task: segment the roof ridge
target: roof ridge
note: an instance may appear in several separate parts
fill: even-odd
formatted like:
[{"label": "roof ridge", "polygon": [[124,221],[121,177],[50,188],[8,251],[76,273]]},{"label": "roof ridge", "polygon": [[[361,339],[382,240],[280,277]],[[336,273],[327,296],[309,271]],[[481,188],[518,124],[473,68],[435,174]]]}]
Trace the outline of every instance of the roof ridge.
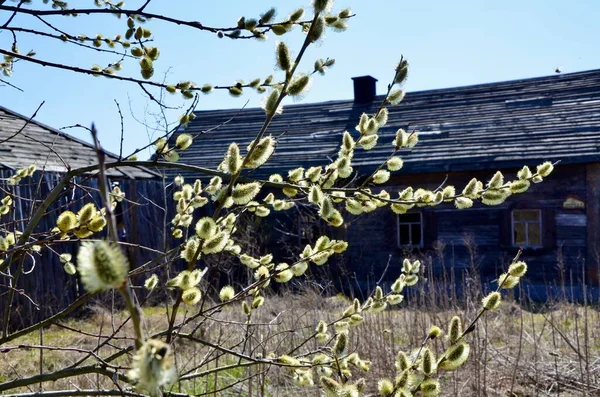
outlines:
[{"label": "roof ridge", "polygon": [[[0,105],[0,111],[21,120],[25,122],[24,128],[29,125],[34,125],[43,129],[64,139],[77,143],[95,151],[95,146],[91,143],[78,138],[57,129],[13,110],[9,109],[4,106]],[[147,173],[153,176],[157,176],[160,175],[151,170],[144,167],[134,166],[128,166]],[[103,148],[104,153],[113,160],[118,160],[119,156]],[[127,170],[123,169],[118,170],[125,176],[129,176]],[[25,128],[22,133],[26,133]]]},{"label": "roof ridge", "polygon": [[[521,84],[551,82],[554,80],[562,80],[578,79],[583,75],[587,74],[600,77],[600,68],[590,70],[544,76],[520,78],[500,81],[448,87],[412,91],[408,91],[407,95],[413,96],[418,95],[429,95],[437,93],[448,93],[479,89],[490,87],[496,87],[516,85]],[[284,107],[290,109],[339,103],[340,104],[351,104],[355,101],[352,99],[337,99],[314,102],[308,102],[289,104]],[[249,107],[241,108],[236,108],[216,109],[196,110],[193,112],[197,114],[210,113],[217,113],[221,112],[226,113],[233,111],[262,111],[261,107]],[[377,95],[374,101],[383,100],[384,95]],[[370,104],[357,104],[357,107],[363,106],[367,106]]]},{"label": "roof ridge", "polygon": [[[79,138],[73,136],[67,133],[31,118],[12,110],[0,105],[0,111],[3,111],[24,120],[28,123],[34,124],[39,126],[65,138],[74,141],[90,148],[95,149],[94,145]],[[119,156],[113,153],[103,149],[104,153],[116,159],[118,159]]]}]

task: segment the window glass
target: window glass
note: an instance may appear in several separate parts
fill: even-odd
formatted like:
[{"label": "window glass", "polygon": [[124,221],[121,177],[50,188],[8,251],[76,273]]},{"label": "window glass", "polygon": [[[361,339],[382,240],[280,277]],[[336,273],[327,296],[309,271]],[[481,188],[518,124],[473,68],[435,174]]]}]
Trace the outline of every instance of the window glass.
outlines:
[{"label": "window glass", "polygon": [[417,212],[415,213],[408,213],[400,215],[400,221],[403,222],[412,222],[421,223],[421,213]]},{"label": "window glass", "polygon": [[518,222],[520,223],[515,222],[514,225],[514,244],[519,245],[525,245],[526,243],[526,225],[527,224]]},{"label": "window glass", "polygon": [[401,223],[399,226],[400,241],[400,245],[409,245],[411,244],[410,237],[410,225]]},{"label": "window glass", "polygon": [[538,247],[542,246],[542,239],[541,210],[513,210],[511,215],[512,219],[513,241],[513,245],[521,247]]},{"label": "window glass", "polygon": [[541,246],[541,232],[540,223],[528,223],[528,245],[533,246]]},{"label": "window glass", "polygon": [[414,213],[410,213],[398,215],[398,246],[422,246],[423,242],[423,235],[422,214],[418,212]]},{"label": "window glass", "polygon": [[422,232],[421,234],[421,229],[422,225],[420,223],[411,225],[411,244],[414,245],[419,245],[419,247],[422,243],[421,238]]},{"label": "window glass", "polygon": [[515,210],[513,213],[513,219],[516,221],[539,221],[539,210]]}]

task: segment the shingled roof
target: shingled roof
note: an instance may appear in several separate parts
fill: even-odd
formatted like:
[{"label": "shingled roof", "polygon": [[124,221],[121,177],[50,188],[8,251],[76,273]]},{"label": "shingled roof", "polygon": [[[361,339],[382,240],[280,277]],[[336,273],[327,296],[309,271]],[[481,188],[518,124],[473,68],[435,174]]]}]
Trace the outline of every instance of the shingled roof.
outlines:
[{"label": "shingled roof", "polygon": [[[16,169],[25,167],[31,164],[36,164],[37,168],[53,172],[62,172],[66,171],[65,163],[74,169],[97,164],[97,159],[94,147],[88,143],[77,139],[67,134],[0,106],[0,168]],[[142,167],[122,167],[107,170],[107,175],[113,177],[136,178],[153,178],[158,175]],[[110,160],[117,160],[117,156],[107,153]]]},{"label": "shingled roof", "polygon": [[[420,143],[413,150],[400,152],[405,161],[403,173],[417,173],[515,167],[525,164],[535,165],[542,160],[560,160],[564,163],[600,162],[600,70],[462,87],[408,93],[401,104],[390,108],[388,124],[380,130],[379,146],[367,152],[360,149],[355,150],[355,169],[366,174],[391,155],[392,141],[398,128],[420,131]],[[269,131],[274,137],[281,136],[275,154],[255,175],[262,176],[300,166],[323,165],[336,156],[343,132],[347,130],[356,135],[355,126],[362,112],[374,113],[384,97],[378,95],[372,103],[358,104],[353,100],[347,100],[291,105],[286,106],[282,115],[275,117]],[[196,117],[187,127],[186,132],[200,135],[191,147],[181,154],[181,162],[213,168],[220,162],[230,142],[238,142],[243,149],[260,129],[266,116],[261,108],[197,111]]]}]

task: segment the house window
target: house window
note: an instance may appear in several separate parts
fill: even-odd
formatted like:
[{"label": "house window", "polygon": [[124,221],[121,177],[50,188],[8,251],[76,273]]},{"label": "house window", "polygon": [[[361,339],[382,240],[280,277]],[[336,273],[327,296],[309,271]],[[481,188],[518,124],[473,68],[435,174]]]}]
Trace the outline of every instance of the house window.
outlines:
[{"label": "house window", "polygon": [[422,213],[418,212],[414,213],[409,213],[398,215],[397,220],[397,239],[399,247],[423,247],[423,226]]},{"label": "house window", "polygon": [[522,210],[512,210],[512,242],[514,246],[523,247],[542,247],[542,239],[541,234],[542,230],[541,211],[537,210],[524,209]]}]

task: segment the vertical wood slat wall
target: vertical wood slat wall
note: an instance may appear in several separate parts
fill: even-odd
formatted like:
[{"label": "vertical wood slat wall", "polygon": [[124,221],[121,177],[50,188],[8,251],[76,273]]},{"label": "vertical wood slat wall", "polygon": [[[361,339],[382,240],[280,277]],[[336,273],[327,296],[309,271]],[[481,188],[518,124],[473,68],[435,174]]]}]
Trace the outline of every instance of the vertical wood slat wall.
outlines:
[{"label": "vertical wood slat wall", "polygon": [[[76,239],[52,244],[52,250],[44,247],[40,253],[25,257],[23,261],[23,272],[17,280],[10,320],[12,329],[29,325],[62,310],[85,292],[77,277],[68,275],[59,260],[59,253],[71,253],[75,262],[79,243]],[[124,241],[131,244],[156,248],[163,247],[163,212],[164,204],[163,180],[138,180],[131,179],[117,181],[127,196],[122,206],[123,220],[121,227],[125,230]],[[62,177],[61,173],[36,172],[33,177],[23,179],[19,185],[7,186],[6,179],[14,174],[14,170],[0,169],[1,199],[10,191],[14,196],[13,209],[10,214],[3,216],[0,226],[0,236],[15,230],[23,231],[32,213],[33,202],[38,203],[46,197],[58,183]],[[56,225],[57,216],[63,211],[68,209],[75,212],[90,200],[100,206],[97,179],[93,177],[76,178],[58,201],[52,204],[35,230],[34,234],[48,232]],[[0,318],[3,318],[9,297],[10,276],[16,274],[21,261],[15,261],[5,275],[0,274]],[[125,250],[131,262],[131,267],[136,267],[152,259],[156,254],[150,251],[128,246]],[[104,233],[98,233],[90,238],[103,237]]]}]

